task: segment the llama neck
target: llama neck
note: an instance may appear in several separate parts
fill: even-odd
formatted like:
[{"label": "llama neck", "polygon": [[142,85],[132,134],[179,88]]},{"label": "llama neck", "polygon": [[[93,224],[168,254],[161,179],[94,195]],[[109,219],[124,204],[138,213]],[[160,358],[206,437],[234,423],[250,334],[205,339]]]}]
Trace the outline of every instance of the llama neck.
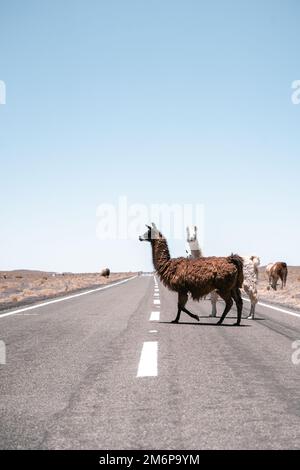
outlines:
[{"label": "llama neck", "polygon": [[165,238],[158,238],[160,239],[156,239],[152,240],[152,252],[153,262],[155,269],[158,273],[162,275],[170,260],[171,259],[169,250],[167,242]]},{"label": "llama neck", "polygon": [[191,254],[191,258],[195,259],[199,258],[203,256],[201,248],[197,239],[196,240],[190,241],[188,241],[188,242],[190,249]]},{"label": "llama neck", "polygon": [[202,253],[201,249],[192,249],[191,252],[191,258],[194,259],[200,258],[202,257]]}]

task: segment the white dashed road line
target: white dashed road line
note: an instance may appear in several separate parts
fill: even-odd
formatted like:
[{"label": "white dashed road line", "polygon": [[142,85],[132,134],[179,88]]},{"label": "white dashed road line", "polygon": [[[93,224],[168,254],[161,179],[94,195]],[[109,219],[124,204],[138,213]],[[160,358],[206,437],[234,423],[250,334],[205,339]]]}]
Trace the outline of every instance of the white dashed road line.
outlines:
[{"label": "white dashed road line", "polygon": [[159,321],[160,317],[160,311],[154,311],[150,313],[152,314],[151,315],[149,321]]},{"label": "white dashed road line", "polygon": [[[136,378],[143,377],[153,377],[157,376],[158,372],[158,368],[157,364],[158,360],[158,341],[145,341],[143,345],[140,357],[137,374]],[[155,276],[154,278],[154,285],[155,283],[153,298],[153,303],[156,307],[160,305],[159,292],[158,286]],[[151,312],[149,320],[151,322],[155,322],[159,321],[160,317],[160,310]],[[157,333],[157,330],[149,330],[149,333]]]},{"label": "white dashed road line", "polygon": [[143,343],[143,347],[141,353],[139,364],[138,368],[137,377],[153,377],[157,376],[158,371],[157,365],[158,341],[148,341]]}]

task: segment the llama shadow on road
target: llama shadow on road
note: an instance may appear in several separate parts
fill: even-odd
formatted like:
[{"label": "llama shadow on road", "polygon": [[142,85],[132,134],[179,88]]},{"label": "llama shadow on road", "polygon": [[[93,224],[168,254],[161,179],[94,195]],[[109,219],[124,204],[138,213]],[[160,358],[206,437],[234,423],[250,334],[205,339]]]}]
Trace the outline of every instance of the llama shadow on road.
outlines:
[{"label": "llama shadow on road", "polygon": [[[221,317],[212,317],[209,315],[202,315],[204,316],[200,316],[200,322],[202,318],[203,319],[208,318],[217,320]],[[262,317],[257,318],[256,316],[254,322],[258,321],[262,321],[266,319]],[[227,316],[226,319],[236,319],[236,316]],[[248,322],[249,321],[253,321],[254,320],[249,320],[248,319],[248,317],[242,317],[242,321],[248,320]]]},{"label": "llama shadow on road", "polygon": [[177,323],[173,323],[172,321],[160,321],[159,323],[165,324],[180,325],[184,325],[203,326],[224,327],[233,327],[238,328],[243,327],[250,327],[253,325],[248,325],[242,324],[238,326],[233,324],[228,324],[224,323],[221,325],[216,324],[218,323],[199,322],[187,322],[181,321]]},{"label": "llama shadow on road", "polygon": [[[256,318],[254,320],[250,320],[255,322],[258,321],[263,321],[267,319],[262,317],[258,318],[254,317]],[[245,320],[247,320],[247,317],[244,317],[246,318],[242,318]]]}]

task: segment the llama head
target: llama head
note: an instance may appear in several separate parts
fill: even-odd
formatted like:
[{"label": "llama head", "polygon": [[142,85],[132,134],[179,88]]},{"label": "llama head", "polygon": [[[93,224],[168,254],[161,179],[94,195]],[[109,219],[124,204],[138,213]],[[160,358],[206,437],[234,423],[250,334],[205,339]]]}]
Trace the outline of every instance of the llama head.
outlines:
[{"label": "llama head", "polygon": [[197,226],[193,226],[189,227],[189,225],[186,229],[187,233],[187,242],[195,242],[197,239]]},{"label": "llama head", "polygon": [[152,226],[146,225],[147,229],[148,229],[143,235],[139,236],[139,240],[142,241],[146,241],[151,242],[152,240],[162,238],[162,234],[159,231],[154,223],[152,223]]},{"label": "llama head", "polygon": [[258,267],[260,264],[260,259],[257,255],[254,255],[250,256],[250,259],[255,267]]}]

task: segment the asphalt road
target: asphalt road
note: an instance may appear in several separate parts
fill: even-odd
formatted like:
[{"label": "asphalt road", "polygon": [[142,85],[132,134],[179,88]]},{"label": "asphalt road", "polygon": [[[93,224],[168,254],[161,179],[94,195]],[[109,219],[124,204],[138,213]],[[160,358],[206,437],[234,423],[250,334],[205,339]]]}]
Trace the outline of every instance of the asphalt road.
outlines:
[{"label": "asphalt road", "polygon": [[[261,306],[257,307],[257,321],[242,320],[242,327],[230,327],[235,320],[235,311],[230,312],[224,326],[215,326],[216,320],[209,318],[210,304],[208,300],[189,304],[190,309],[202,316],[199,324],[182,312],[181,324],[170,324],[176,313],[176,295],[168,291],[160,284],[156,296],[154,292],[154,277],[140,277],[118,286],[7,316],[0,315],[0,339],[6,343],[6,365],[0,365],[0,449],[7,449],[257,449],[300,448],[300,365],[292,363],[292,343],[300,338],[300,317]],[[245,302],[244,315],[249,311],[249,303]]]}]

